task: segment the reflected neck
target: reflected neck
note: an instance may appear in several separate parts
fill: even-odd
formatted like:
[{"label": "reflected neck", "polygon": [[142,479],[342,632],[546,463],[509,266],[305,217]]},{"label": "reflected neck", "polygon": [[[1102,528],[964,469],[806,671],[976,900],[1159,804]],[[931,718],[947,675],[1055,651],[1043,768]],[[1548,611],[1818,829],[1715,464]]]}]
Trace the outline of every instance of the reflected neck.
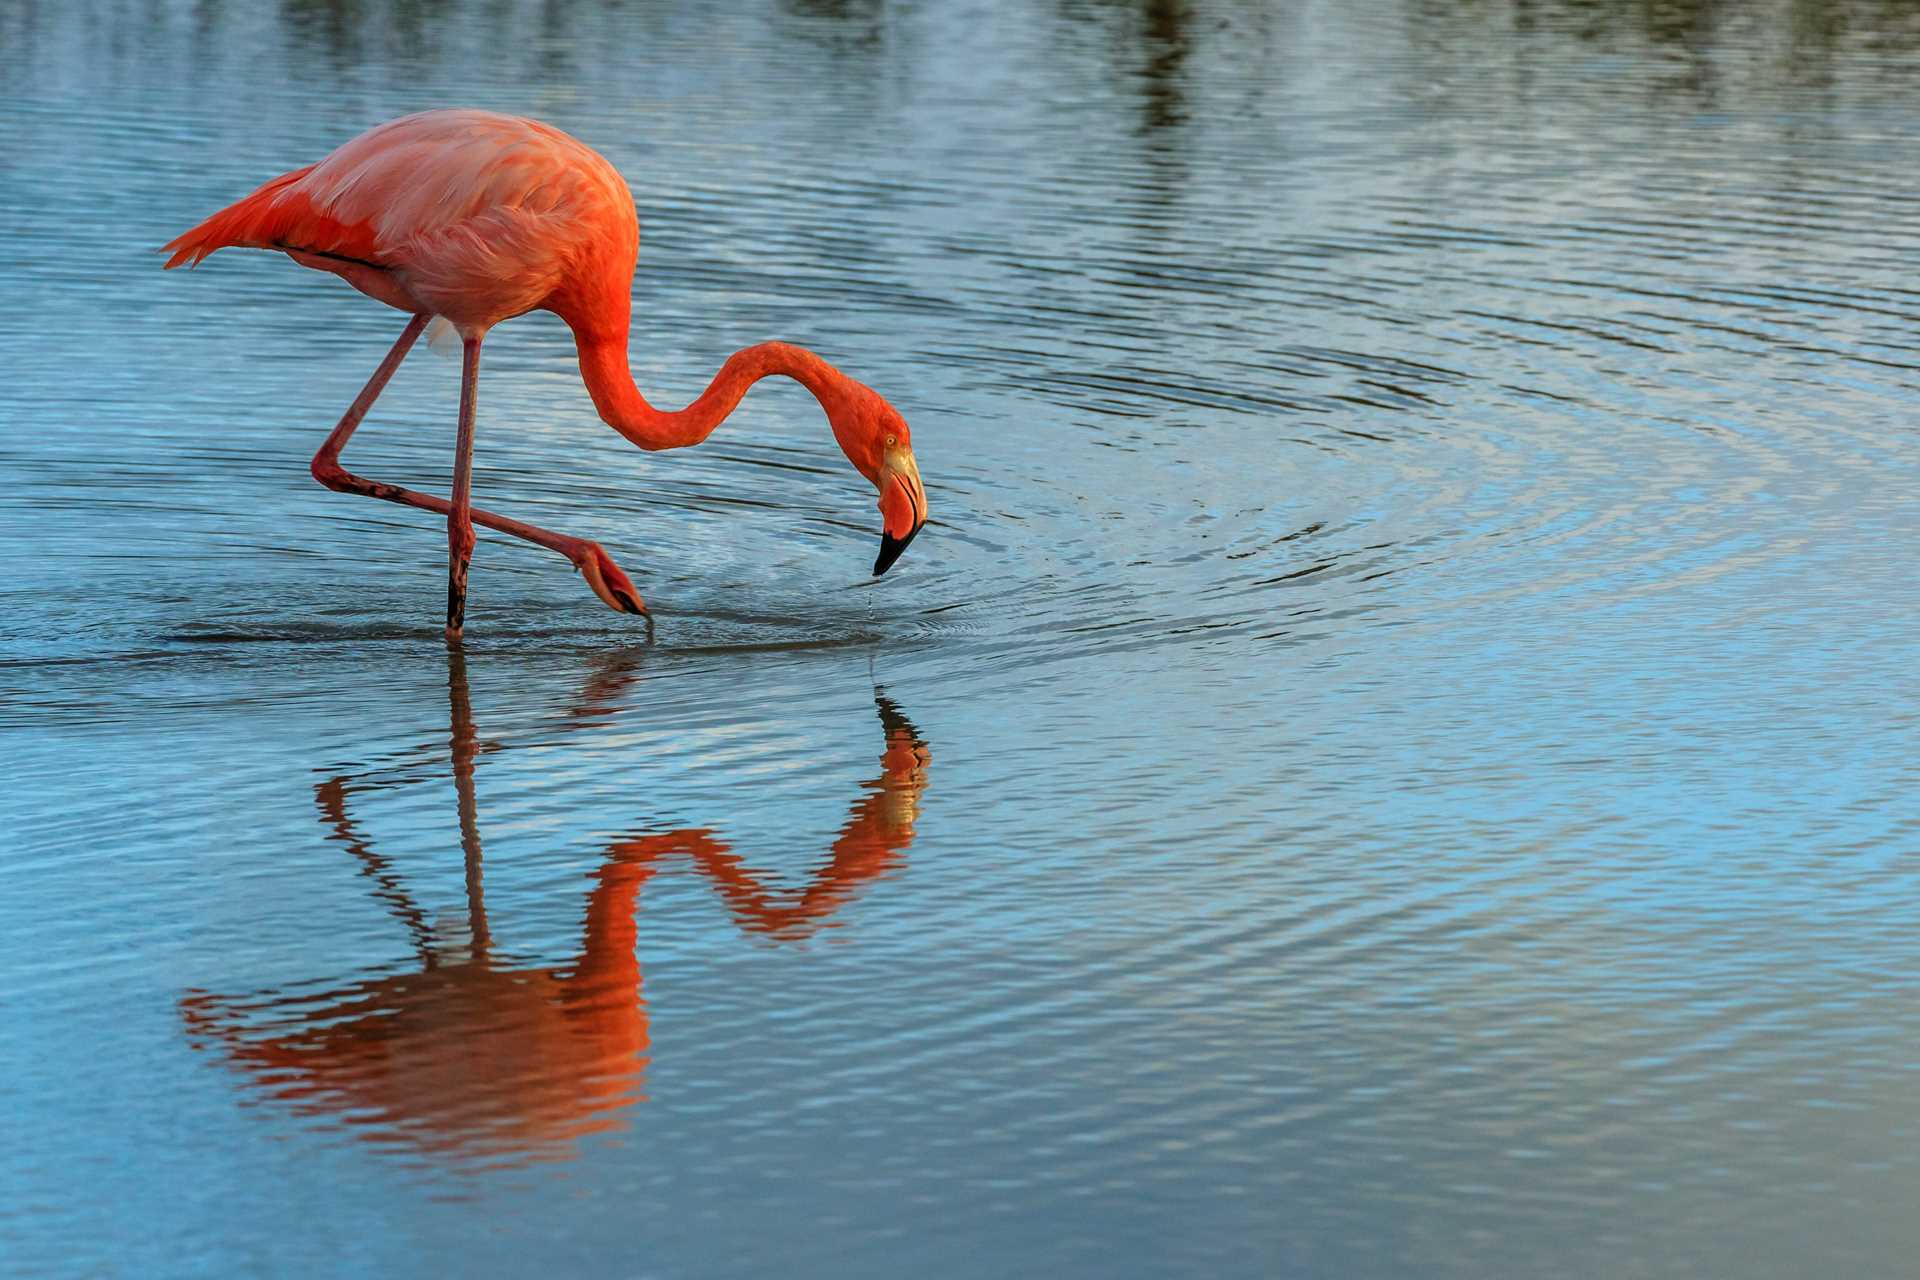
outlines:
[{"label": "reflected neck", "polygon": [[698,445],[734,410],[751,386],[764,377],[779,375],[801,382],[831,416],[846,378],[825,361],[806,349],[780,342],[767,342],[743,349],[730,356],[708,387],[693,403],[678,412],[656,409],[646,401],[631,377],[625,334],[613,339],[576,338],[582,377],[601,418],[635,445],[650,451]]}]

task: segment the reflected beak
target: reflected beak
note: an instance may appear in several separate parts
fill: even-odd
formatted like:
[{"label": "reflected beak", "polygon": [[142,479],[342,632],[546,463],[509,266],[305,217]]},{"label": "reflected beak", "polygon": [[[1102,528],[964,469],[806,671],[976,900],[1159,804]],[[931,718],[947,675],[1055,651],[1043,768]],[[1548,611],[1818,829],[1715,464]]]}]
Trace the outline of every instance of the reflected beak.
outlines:
[{"label": "reflected beak", "polygon": [[925,524],[927,517],[927,502],[916,462],[910,449],[897,448],[886,452],[878,480],[883,526],[881,546],[872,571],[875,577],[882,575],[890,568]]}]

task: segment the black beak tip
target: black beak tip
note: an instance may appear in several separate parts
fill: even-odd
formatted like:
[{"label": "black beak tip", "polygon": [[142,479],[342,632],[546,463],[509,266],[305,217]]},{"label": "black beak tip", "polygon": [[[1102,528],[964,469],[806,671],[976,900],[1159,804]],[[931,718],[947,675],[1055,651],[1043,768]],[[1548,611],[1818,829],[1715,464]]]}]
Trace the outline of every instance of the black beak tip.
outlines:
[{"label": "black beak tip", "polygon": [[923,522],[914,526],[905,538],[896,539],[883,531],[880,550],[873,568],[873,576],[878,577],[884,574],[897,560],[924,525]]}]

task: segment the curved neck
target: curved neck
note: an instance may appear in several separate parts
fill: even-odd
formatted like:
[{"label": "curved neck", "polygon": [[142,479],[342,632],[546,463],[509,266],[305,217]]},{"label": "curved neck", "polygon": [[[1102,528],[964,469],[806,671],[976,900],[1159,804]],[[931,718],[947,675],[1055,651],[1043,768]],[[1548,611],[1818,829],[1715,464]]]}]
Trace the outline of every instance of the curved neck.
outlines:
[{"label": "curved neck", "polygon": [[690,406],[678,411],[662,411],[649,405],[631,378],[625,335],[612,339],[576,339],[583,379],[601,418],[635,445],[651,451],[698,445],[733,411],[752,384],[767,376],[787,376],[807,387],[828,413],[845,377],[814,353],[786,343],[770,342],[745,348],[730,356],[705,391]]}]

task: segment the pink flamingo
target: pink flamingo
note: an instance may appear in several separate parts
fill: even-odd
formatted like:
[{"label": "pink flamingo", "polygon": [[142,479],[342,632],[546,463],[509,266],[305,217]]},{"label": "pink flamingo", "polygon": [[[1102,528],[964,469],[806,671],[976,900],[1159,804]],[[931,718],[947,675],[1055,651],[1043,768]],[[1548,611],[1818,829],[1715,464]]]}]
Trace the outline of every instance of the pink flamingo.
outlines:
[{"label": "pink flamingo", "polygon": [[[426,111],[380,125],[349,141],[318,163],[281,175],[169,243],[167,268],[199,262],[223,246],[281,250],[300,265],[338,275],[361,292],[411,315],[402,334],[311,461],[313,476],[330,489],[396,502],[447,515],[450,553],[447,634],[461,638],[474,522],[566,555],[602,601],[618,612],[646,613],[629,578],[600,545],[471,507],[471,467],[480,345],[493,325],[537,308],[553,311],[573,330],[583,380],[602,419],[642,450],[665,450],[703,442],[760,378],[781,374],[801,383],[819,400],[844,455],[878,491],[884,531],[873,574],[884,574],[927,520],[927,504],[905,421],[882,397],[804,348],[774,341],[748,347],[729,357],[703,394],[684,410],[664,412],[649,405],[631,378],[627,345],[639,226],[630,192],[613,165],[575,138],[540,122],[475,110]],[[345,445],[421,332],[435,315],[446,319],[464,340],[463,376],[451,501],[351,474],[338,462]]]}]

